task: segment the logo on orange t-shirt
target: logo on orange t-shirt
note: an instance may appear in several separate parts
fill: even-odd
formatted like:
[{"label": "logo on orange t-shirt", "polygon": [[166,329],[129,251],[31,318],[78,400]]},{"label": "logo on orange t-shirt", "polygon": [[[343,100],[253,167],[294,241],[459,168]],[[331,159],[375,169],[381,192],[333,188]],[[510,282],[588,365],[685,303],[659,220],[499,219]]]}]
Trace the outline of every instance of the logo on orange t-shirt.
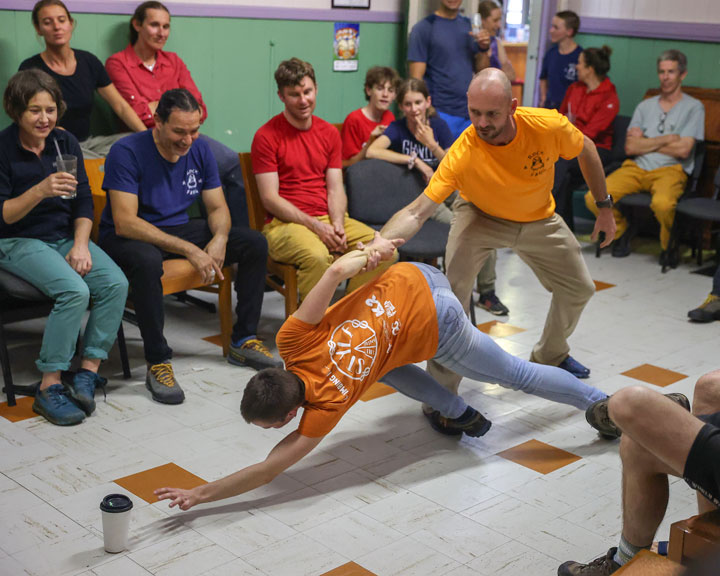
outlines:
[{"label": "logo on orange t-shirt", "polygon": [[376,331],[365,321],[355,320],[343,321],[332,333],[328,345],[332,362],[342,374],[354,380],[364,380],[370,372],[376,358],[378,345]]}]

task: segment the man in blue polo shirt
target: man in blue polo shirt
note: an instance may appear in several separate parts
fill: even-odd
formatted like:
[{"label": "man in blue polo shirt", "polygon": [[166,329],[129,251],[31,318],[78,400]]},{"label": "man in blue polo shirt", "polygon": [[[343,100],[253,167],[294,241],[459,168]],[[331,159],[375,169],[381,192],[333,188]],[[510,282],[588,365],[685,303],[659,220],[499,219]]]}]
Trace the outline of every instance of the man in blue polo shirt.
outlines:
[{"label": "man in blue polo shirt", "polygon": [[[448,125],[455,139],[470,125],[467,103],[467,90],[476,68],[476,57],[482,52],[487,52],[490,46],[490,36],[484,29],[474,35],[469,18],[458,14],[463,0],[441,0],[440,8],[413,26],[409,41],[408,54],[409,76],[424,80],[431,95],[432,103],[438,114]],[[495,294],[495,269],[497,256],[493,250],[477,277],[477,286],[479,294],[479,305],[495,315],[506,315],[510,312]]]},{"label": "man in blue polo shirt", "polygon": [[[261,234],[247,228],[231,227],[231,219],[218,176],[217,165],[206,142],[198,139],[201,113],[199,104],[188,90],[174,89],[163,93],[155,112],[155,128],[123,138],[112,147],[106,161],[103,187],[108,191],[108,201],[101,220],[100,244],[124,271],[129,280],[148,367],[146,385],[155,401],[176,405],[184,400],[184,394],[175,379],[170,361],[173,353],[163,334],[164,318],[161,281],[163,259],[175,257],[186,257],[208,283],[221,274],[224,263],[238,263],[236,322],[233,328],[232,342],[228,361],[233,364],[250,366],[257,369],[281,365],[257,338],[256,333],[263,298],[267,257],[267,243]],[[207,212],[207,219],[189,219],[186,210],[200,197]]]}]

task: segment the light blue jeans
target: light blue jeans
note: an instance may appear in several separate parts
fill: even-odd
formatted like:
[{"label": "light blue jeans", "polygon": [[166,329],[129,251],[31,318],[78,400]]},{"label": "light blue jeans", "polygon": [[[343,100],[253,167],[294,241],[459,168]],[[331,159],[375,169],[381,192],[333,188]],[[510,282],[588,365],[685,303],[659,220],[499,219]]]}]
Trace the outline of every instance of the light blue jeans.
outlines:
[{"label": "light blue jeans", "polygon": [[[438,327],[438,347],[434,360],[443,366],[461,375],[478,381],[496,384],[557,402],[568,404],[583,410],[596,401],[606,398],[607,394],[596,388],[583,383],[568,372],[556,367],[528,362],[506,352],[488,336],[480,331],[469,321],[443,273],[427,264],[413,263],[421,270],[431,290],[437,313]],[[390,372],[382,378],[384,382],[405,395],[425,403],[446,417],[457,418],[466,410],[467,404],[458,396],[449,391],[426,372],[412,365],[401,367]]]},{"label": "light blue jeans", "polygon": [[84,334],[82,357],[90,359],[105,359],[116,338],[126,301],[128,286],[128,281],[118,266],[101,249],[90,241],[89,248],[93,264],[90,272],[82,278],[66,261],[65,257],[73,245],[73,239],[65,239],[54,242],[45,242],[37,239],[21,238],[0,239],[0,267],[30,283],[55,302],[47,320],[39,358],[36,362],[37,368],[44,373],[68,369],[73,356],[82,320],[91,298],[93,304]]}]

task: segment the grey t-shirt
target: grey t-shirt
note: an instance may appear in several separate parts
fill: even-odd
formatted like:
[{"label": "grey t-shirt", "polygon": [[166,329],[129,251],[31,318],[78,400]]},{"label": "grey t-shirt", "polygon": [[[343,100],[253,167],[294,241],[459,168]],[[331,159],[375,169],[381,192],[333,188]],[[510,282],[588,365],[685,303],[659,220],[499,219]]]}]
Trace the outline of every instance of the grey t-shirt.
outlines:
[{"label": "grey t-shirt", "polygon": [[[644,136],[649,138],[676,133],[682,137],[692,137],[697,141],[704,140],[704,133],[705,113],[703,104],[698,100],[684,93],[681,99],[666,114],[662,109],[659,102],[659,95],[644,100],[635,109],[628,128],[637,127],[642,128]],[[638,166],[644,170],[651,170],[681,163],[684,171],[688,174],[692,172],[694,164],[694,152],[681,162],[675,157],[657,152],[652,152],[633,158]]]}]

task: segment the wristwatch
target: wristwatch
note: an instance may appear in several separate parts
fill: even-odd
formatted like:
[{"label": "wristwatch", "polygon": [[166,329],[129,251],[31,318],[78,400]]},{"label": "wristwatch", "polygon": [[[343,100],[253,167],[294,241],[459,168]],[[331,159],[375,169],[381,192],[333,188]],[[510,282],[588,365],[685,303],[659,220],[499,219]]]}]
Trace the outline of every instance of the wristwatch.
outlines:
[{"label": "wristwatch", "polygon": [[604,199],[599,201],[595,201],[596,207],[599,208],[612,208],[614,204],[613,199],[613,198],[609,193]]}]

